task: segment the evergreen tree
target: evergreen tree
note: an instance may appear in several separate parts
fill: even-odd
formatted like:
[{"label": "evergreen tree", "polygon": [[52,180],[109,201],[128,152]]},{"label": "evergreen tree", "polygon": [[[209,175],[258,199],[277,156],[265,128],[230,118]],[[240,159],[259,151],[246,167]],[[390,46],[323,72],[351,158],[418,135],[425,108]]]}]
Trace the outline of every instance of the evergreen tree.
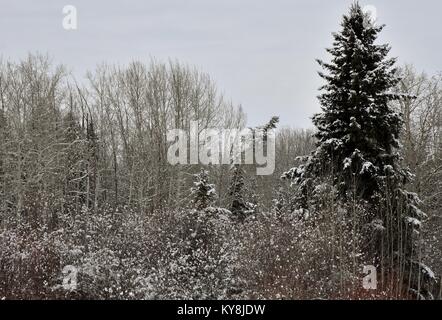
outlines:
[{"label": "evergreen tree", "polygon": [[269,121],[268,123],[263,126],[257,128],[258,130],[262,130],[265,133],[269,132],[268,131],[276,128],[278,123],[279,123],[279,117],[277,116],[273,116]]},{"label": "evergreen tree", "polygon": [[392,174],[405,179],[409,174],[399,167],[398,139],[401,126],[401,118],[389,105],[390,101],[399,97],[389,91],[400,81],[395,75],[394,63],[396,59],[386,58],[390,49],[388,45],[376,45],[375,41],[383,26],[377,26],[368,21],[369,17],[363,12],[359,4],[353,4],[350,10],[350,14],[343,17],[342,31],[334,35],[333,47],[326,50],[333,56],[332,63],[318,62],[328,73],[318,73],[327,83],[321,88],[323,92],[319,97],[323,112],[314,116],[313,122],[317,128],[316,138],[318,139],[316,152],[308,160],[306,165],[290,173],[295,177],[307,178],[325,172],[333,172],[343,195],[353,189],[356,180],[356,194],[367,201],[382,188],[379,177]]},{"label": "evergreen tree", "polygon": [[231,203],[229,209],[235,217],[242,221],[248,216],[257,212],[258,204],[258,197],[255,191],[257,187],[256,181],[253,179],[247,179],[248,181],[245,180],[246,172],[241,165],[233,165],[231,171],[231,181],[228,192],[231,200]]},{"label": "evergreen tree", "polygon": [[301,207],[308,208],[308,199],[317,184],[330,177],[333,185],[338,189],[339,198],[345,202],[357,200],[369,204],[371,214],[366,217],[367,226],[374,221],[382,221],[384,231],[374,251],[377,260],[383,269],[383,261],[402,261],[388,266],[395,271],[405,264],[409,271],[420,273],[424,267],[413,268],[417,254],[414,238],[421,220],[425,215],[417,208],[418,198],[401,188],[410,179],[411,174],[400,165],[400,145],[398,140],[402,125],[401,118],[391,107],[390,101],[404,97],[391,92],[399,80],[394,69],[395,59],[387,57],[390,50],[389,45],[379,45],[374,43],[384,26],[375,25],[363,11],[357,2],[351,6],[349,14],[343,17],[342,31],[335,34],[333,46],[326,50],[333,56],[330,63],[318,61],[325,71],[318,74],[326,81],[319,98],[322,108],[322,113],[315,115],[313,121],[317,129],[317,147],[310,157],[306,158],[301,166],[292,169],[282,177],[293,179],[299,186]]},{"label": "evergreen tree", "polygon": [[196,181],[194,182],[194,186],[191,190],[193,199],[192,198],[192,202],[198,210],[202,210],[210,206],[213,202],[216,196],[216,192],[213,184],[210,184],[209,181],[208,173],[205,169],[201,169],[200,173],[195,175]]},{"label": "evergreen tree", "polygon": [[230,186],[229,191],[229,196],[231,197],[231,201],[230,210],[234,215],[243,219],[245,214],[248,209],[247,203],[244,198],[244,190],[245,186],[244,181],[244,171],[239,164],[232,167],[232,177]]}]

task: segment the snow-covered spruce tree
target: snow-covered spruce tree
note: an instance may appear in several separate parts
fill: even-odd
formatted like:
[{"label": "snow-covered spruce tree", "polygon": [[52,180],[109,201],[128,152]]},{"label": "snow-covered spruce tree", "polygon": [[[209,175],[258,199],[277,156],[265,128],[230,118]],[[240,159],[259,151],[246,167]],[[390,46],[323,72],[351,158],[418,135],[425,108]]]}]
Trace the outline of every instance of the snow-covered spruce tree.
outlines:
[{"label": "snow-covered spruce tree", "polygon": [[231,181],[229,191],[229,195],[231,199],[230,209],[233,214],[237,216],[242,216],[247,209],[246,202],[243,195],[244,189],[244,170],[238,165],[233,165],[231,171]]},{"label": "snow-covered spruce tree", "polygon": [[[241,221],[242,221],[250,214],[255,213],[256,204],[247,201],[245,194],[250,194],[253,198],[253,194],[248,192],[245,182],[245,172],[241,165],[236,164],[232,166],[231,173],[231,182],[229,188],[229,194],[231,201],[230,208],[229,208],[233,215]],[[250,200],[256,200],[255,198]]]},{"label": "snow-covered spruce tree", "polygon": [[272,130],[276,128],[278,123],[280,121],[278,116],[273,116],[266,125],[256,128],[263,130],[264,133],[266,133],[270,130]]},{"label": "snow-covered spruce tree", "polygon": [[213,184],[210,184],[208,174],[207,170],[201,169],[200,173],[195,175],[196,181],[194,182],[194,186],[191,190],[192,194],[192,202],[198,210],[202,210],[210,206],[213,202],[216,196],[216,192]]},{"label": "snow-covered spruce tree", "polygon": [[[245,180],[246,172],[243,166],[234,163],[233,158],[237,157],[241,159],[241,153],[237,154],[233,154],[233,149],[232,148],[231,153],[232,160],[230,173],[231,177],[228,193],[230,201],[229,209],[235,217],[242,221],[250,214],[256,213],[258,206],[258,197],[255,191],[257,188],[257,183],[256,179],[248,179],[247,184]],[[264,143],[263,149],[266,149],[267,139],[269,131],[275,129],[279,121],[279,117],[273,116],[265,125],[256,127],[252,129],[253,133],[252,141],[248,141],[246,148],[253,149],[253,153],[255,153],[255,140],[259,133],[259,137],[264,139]]]},{"label": "snow-covered spruce tree", "polygon": [[[395,112],[389,102],[404,97],[391,92],[399,80],[394,69],[395,59],[387,57],[390,49],[389,45],[379,45],[375,42],[383,27],[375,24],[369,15],[365,14],[359,4],[355,3],[351,6],[349,14],[343,17],[342,31],[335,34],[333,46],[326,50],[333,56],[330,63],[318,61],[325,71],[318,73],[326,82],[319,97],[323,112],[316,115],[312,119],[317,129],[317,147],[311,156],[304,158],[304,163],[284,174],[283,178],[292,179],[299,187],[299,207],[308,208],[308,200],[316,186],[329,177],[338,191],[339,199],[345,203],[357,202],[364,203],[369,209],[364,221],[364,227],[375,226],[367,237],[368,256],[379,266],[383,276],[397,277],[400,289],[407,287],[419,296],[430,293],[431,288],[424,283],[431,283],[432,272],[420,261],[418,242],[420,220],[426,216],[417,207],[419,201],[417,196],[403,189],[404,184],[412,177],[409,171],[401,167],[399,136],[402,124],[400,115]],[[371,232],[377,232],[377,237]]]}]

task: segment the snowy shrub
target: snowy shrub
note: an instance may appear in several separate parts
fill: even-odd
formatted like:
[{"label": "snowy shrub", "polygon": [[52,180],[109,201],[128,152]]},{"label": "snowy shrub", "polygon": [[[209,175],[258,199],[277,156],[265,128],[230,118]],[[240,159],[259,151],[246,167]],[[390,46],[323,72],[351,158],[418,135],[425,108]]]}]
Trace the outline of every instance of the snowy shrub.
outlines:
[{"label": "snowy shrub", "polygon": [[61,240],[59,231],[50,233],[45,230],[35,230],[27,225],[23,225],[13,230],[3,230],[0,234],[0,297],[5,297],[11,299],[43,299],[52,297],[52,292],[51,287],[56,284],[55,274],[57,275],[61,265],[60,258],[60,254],[65,250],[65,245]]},{"label": "snowy shrub", "polygon": [[156,261],[152,277],[153,285],[156,291],[153,297],[164,299],[224,299],[230,297],[232,290],[235,286],[235,265],[237,258],[237,252],[233,244],[232,223],[229,218],[230,212],[224,209],[209,207],[203,210],[184,210],[168,214],[166,218],[158,215],[152,222],[148,229],[152,240],[152,248],[158,248],[152,260]]},{"label": "snowy shrub", "polygon": [[271,214],[261,215],[253,220],[248,220],[240,231],[242,245],[241,264],[241,275],[246,283],[245,297],[263,299],[308,299],[342,297],[359,284],[360,274],[362,267],[361,255],[359,243],[360,237],[352,232],[352,224],[347,212],[339,207],[335,210],[316,211],[314,217],[306,219],[295,215],[285,215],[278,217]]}]

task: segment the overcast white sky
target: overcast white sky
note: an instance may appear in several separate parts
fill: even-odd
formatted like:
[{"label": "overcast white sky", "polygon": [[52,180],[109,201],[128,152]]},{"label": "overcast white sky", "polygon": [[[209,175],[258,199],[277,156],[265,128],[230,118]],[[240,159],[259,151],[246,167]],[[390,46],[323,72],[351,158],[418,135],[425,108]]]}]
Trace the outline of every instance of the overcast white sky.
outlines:
[{"label": "overcast white sky", "polygon": [[[247,113],[250,126],[265,122],[273,115],[280,115],[282,124],[297,127],[311,127],[310,118],[319,108],[316,98],[321,81],[316,72],[318,68],[314,58],[327,58],[324,49],[332,44],[331,32],[338,31],[342,14],[346,12],[352,0],[120,0],[68,0],[0,0],[0,54],[5,58],[20,59],[30,52],[48,53],[55,61],[65,63],[78,78],[82,78],[87,70],[93,70],[97,63],[104,62],[124,64],[134,59],[148,62],[151,56],[163,61],[172,58],[197,67],[210,74],[222,92],[236,104],[241,104]],[[399,57],[400,63],[413,63],[417,68],[431,74],[442,71],[442,0],[368,0],[361,1],[361,5],[373,5],[377,8],[378,21],[387,25],[380,39],[393,45],[392,55]],[[62,26],[62,8],[69,3],[78,9],[78,31],[65,31]]]}]

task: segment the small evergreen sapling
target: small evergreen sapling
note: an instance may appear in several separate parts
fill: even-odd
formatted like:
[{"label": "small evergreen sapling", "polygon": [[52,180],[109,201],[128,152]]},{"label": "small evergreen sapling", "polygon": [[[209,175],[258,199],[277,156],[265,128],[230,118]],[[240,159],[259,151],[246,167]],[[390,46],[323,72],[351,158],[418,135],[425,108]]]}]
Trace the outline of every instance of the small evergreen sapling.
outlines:
[{"label": "small evergreen sapling", "polygon": [[198,210],[204,209],[210,206],[213,202],[216,196],[215,188],[213,184],[209,183],[209,178],[207,170],[201,169],[200,173],[195,175],[196,181],[194,182],[194,186],[191,190],[192,194],[192,202]]}]

